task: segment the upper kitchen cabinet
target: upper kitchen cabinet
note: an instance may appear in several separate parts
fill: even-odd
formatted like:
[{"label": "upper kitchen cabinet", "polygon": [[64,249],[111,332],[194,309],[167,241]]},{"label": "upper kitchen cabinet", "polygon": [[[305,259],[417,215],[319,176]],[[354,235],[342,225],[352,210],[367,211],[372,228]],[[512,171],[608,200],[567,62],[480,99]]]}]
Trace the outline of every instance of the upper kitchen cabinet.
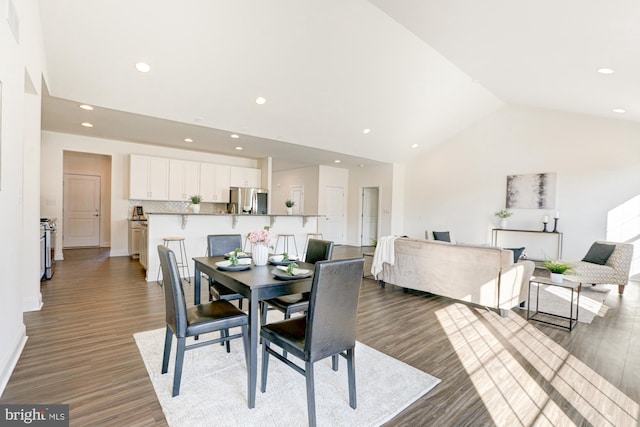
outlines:
[{"label": "upper kitchen cabinet", "polygon": [[229,189],[230,185],[230,166],[202,163],[200,170],[200,193],[202,196],[204,202],[228,203],[230,199]]},{"label": "upper kitchen cabinet", "polygon": [[130,155],[130,199],[149,200],[169,200],[169,159],[137,155]]},{"label": "upper kitchen cabinet", "polygon": [[169,162],[169,200],[176,201],[189,201],[192,195],[196,195],[201,193],[200,174],[201,168],[201,164],[198,162],[171,159]]},{"label": "upper kitchen cabinet", "polygon": [[242,167],[230,166],[230,187],[249,187],[260,188],[261,184],[261,170],[259,169]]}]

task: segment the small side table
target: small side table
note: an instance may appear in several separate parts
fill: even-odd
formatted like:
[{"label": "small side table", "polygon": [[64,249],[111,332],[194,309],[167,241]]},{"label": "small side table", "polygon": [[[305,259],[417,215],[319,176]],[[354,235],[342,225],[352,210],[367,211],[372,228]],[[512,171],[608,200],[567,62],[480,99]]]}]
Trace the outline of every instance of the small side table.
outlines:
[{"label": "small side table", "polygon": [[[574,282],[564,279],[562,283],[557,283],[553,282],[547,277],[534,276],[529,280],[528,291],[527,319],[555,326],[566,329],[570,331],[576,326],[578,319],[580,292],[580,283]],[[539,303],[540,285],[548,285],[571,289],[571,296],[569,302],[570,306],[569,317],[542,311],[540,310]],[[532,282],[538,284],[535,295],[536,301],[536,307],[535,312],[531,313],[530,307],[532,302],[531,295]],[[561,323],[536,318],[537,315],[543,315],[566,320],[568,321],[568,327]],[[574,304],[575,306],[575,318],[574,315]]]}]

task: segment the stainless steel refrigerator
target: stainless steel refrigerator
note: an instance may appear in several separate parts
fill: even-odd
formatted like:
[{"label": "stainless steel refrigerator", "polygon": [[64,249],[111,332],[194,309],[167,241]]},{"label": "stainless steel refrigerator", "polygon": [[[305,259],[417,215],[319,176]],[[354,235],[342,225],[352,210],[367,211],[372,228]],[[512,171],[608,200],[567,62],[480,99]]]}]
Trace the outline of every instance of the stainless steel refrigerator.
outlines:
[{"label": "stainless steel refrigerator", "polygon": [[230,187],[230,202],[228,206],[228,212],[240,214],[264,215],[268,214],[268,190],[264,189],[247,187]]}]

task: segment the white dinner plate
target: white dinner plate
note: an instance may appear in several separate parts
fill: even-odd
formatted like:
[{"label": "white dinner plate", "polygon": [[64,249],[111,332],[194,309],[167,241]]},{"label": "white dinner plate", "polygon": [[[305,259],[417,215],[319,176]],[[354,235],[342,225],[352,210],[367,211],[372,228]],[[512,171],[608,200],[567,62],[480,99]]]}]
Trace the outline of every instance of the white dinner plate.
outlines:
[{"label": "white dinner plate", "polygon": [[232,266],[230,261],[228,260],[216,262],[217,268],[221,270],[233,271],[237,271],[246,270],[251,268],[251,258],[239,258],[237,266]]},{"label": "white dinner plate", "polygon": [[312,271],[305,269],[294,268],[291,276],[287,272],[287,266],[279,266],[272,270],[272,274],[277,278],[285,280],[290,280],[306,278],[312,276]]},{"label": "white dinner plate", "polygon": [[269,257],[269,262],[274,265],[283,266],[285,266],[293,262],[297,262],[298,261],[296,257],[289,257],[289,259],[285,261],[283,259],[283,255],[279,254],[281,255],[273,255]]}]

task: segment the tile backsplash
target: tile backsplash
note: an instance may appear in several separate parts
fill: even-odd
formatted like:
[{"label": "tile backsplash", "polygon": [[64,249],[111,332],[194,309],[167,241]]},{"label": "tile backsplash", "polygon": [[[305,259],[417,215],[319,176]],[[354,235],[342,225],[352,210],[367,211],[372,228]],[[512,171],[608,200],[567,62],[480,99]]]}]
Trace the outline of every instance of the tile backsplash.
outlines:
[{"label": "tile backsplash", "polygon": [[[134,206],[143,206],[144,213],[151,212],[174,213],[186,213],[190,212],[190,202],[170,201],[160,201],[138,200],[129,200],[129,210],[133,216]],[[227,203],[201,203],[200,213],[209,213],[213,214],[220,213],[227,213]]]}]

